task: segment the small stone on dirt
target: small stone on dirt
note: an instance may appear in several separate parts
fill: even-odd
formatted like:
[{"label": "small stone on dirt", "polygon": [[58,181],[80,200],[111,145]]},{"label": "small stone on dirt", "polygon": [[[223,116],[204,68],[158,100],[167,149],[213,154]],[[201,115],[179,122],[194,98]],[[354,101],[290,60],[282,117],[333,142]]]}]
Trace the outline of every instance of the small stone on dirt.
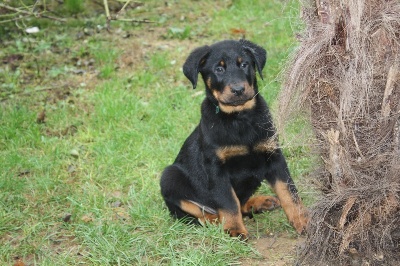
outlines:
[{"label": "small stone on dirt", "polygon": [[65,222],[69,222],[71,220],[72,214],[70,213],[66,213],[63,218],[64,223]]}]

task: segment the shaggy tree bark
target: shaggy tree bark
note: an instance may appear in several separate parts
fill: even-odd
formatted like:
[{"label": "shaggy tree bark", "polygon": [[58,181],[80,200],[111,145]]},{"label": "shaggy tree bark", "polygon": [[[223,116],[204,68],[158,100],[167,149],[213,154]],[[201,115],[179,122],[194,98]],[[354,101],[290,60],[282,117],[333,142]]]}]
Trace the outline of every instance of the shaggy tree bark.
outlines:
[{"label": "shaggy tree bark", "polygon": [[315,133],[318,151],[322,160],[321,170],[315,174],[314,180],[322,196],[311,209],[311,220],[308,230],[308,236],[300,260],[308,264],[363,264],[398,265],[400,257],[400,179],[399,125],[400,117],[400,0],[305,0],[302,6],[302,16],[307,28],[301,39],[300,46],[286,72],[285,82],[280,96],[280,121],[288,120],[287,114],[294,113],[301,108],[309,111],[312,125]]}]

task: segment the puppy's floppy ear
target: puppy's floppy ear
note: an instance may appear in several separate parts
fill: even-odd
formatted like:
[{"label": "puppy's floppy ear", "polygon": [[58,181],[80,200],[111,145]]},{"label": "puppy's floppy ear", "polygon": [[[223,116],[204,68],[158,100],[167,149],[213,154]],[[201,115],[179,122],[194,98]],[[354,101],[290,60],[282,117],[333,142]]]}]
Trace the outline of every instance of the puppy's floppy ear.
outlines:
[{"label": "puppy's floppy ear", "polygon": [[186,60],[183,66],[183,71],[185,75],[191,82],[193,86],[193,89],[195,89],[197,85],[198,74],[200,69],[200,67],[204,62],[211,50],[209,46],[206,45],[198,48],[193,51]]},{"label": "puppy's floppy ear", "polygon": [[239,41],[245,51],[249,52],[255,62],[258,71],[261,78],[263,80],[262,71],[265,65],[267,58],[267,53],[265,49],[247,40],[242,39]]}]

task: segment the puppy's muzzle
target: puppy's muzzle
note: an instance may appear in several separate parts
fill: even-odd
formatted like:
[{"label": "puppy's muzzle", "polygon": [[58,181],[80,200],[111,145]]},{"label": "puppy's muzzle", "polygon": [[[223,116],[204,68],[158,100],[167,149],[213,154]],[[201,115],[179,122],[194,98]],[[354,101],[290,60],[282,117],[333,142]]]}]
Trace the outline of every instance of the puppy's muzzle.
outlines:
[{"label": "puppy's muzzle", "polygon": [[231,91],[232,93],[237,96],[241,96],[245,91],[245,87],[242,85],[232,85],[231,87],[230,85]]}]

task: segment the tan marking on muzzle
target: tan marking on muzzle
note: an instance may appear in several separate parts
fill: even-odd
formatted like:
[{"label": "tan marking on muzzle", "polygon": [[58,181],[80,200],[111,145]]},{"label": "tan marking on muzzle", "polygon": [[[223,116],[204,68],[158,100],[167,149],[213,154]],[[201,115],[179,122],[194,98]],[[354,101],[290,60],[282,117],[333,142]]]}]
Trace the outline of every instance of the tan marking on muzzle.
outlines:
[{"label": "tan marking on muzzle", "polygon": [[252,98],[252,99],[246,102],[242,105],[235,106],[222,104],[223,103],[219,103],[219,106],[222,111],[226,113],[230,113],[239,112],[252,109],[256,104],[256,102],[255,98]]},{"label": "tan marking on muzzle", "polygon": [[221,92],[217,90],[211,88],[211,81],[209,78],[206,82],[210,89],[211,89],[212,93],[215,98],[219,103],[220,110],[225,113],[229,113],[240,112],[246,110],[252,109],[256,104],[254,87],[249,85],[246,81],[244,84],[245,90],[241,98],[246,97],[251,99],[241,105],[232,105],[228,103],[233,101],[238,100],[238,96],[234,95],[231,90],[231,86],[229,85],[224,87],[223,91]]}]

